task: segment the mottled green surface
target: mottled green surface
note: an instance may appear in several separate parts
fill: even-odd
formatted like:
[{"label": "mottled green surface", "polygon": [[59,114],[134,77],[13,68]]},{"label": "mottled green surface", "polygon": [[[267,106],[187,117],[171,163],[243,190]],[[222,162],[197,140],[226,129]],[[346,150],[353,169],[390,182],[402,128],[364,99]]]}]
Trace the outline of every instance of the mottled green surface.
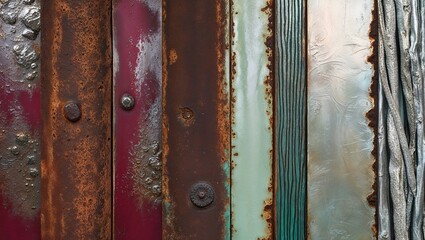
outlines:
[{"label": "mottled green surface", "polygon": [[266,219],[272,217],[270,212],[263,213],[266,204],[271,204],[273,194],[268,188],[271,184],[272,174],[272,144],[273,140],[271,123],[272,111],[272,96],[265,91],[271,91],[267,80],[271,73],[267,65],[271,63],[266,51],[266,39],[271,34],[268,28],[269,17],[267,13],[267,0],[234,0],[232,7],[233,26],[232,63],[234,73],[232,77],[232,93],[234,100],[232,107],[232,162],[233,166],[232,173],[231,205],[232,209],[232,239],[241,240],[259,239],[269,237],[272,233]]},{"label": "mottled green surface", "polygon": [[375,209],[369,205],[367,198],[373,191],[372,186],[376,177],[373,171],[373,164],[375,160],[372,154],[374,134],[365,115],[375,104],[369,95],[373,72],[372,65],[366,61],[372,52],[369,34],[372,18],[373,0],[350,0],[344,1],[322,0],[308,0],[308,108],[308,220],[308,227],[309,235],[313,240],[344,239],[374,239],[372,228],[375,222]]},{"label": "mottled green surface", "polygon": [[277,239],[298,240],[306,238],[306,220],[305,216],[306,212],[306,142],[306,116],[307,112],[306,93],[306,52],[304,48],[305,40],[305,0],[276,0],[276,95],[276,151],[278,174],[277,173],[276,214],[277,222],[276,229]]}]

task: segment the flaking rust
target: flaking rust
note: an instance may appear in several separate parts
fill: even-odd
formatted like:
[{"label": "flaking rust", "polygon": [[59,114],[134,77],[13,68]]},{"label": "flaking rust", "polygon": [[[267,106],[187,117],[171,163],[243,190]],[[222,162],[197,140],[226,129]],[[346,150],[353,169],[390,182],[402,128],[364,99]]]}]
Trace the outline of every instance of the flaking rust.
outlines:
[{"label": "flaking rust", "polygon": [[266,101],[268,105],[269,109],[266,110],[267,115],[269,118],[269,125],[268,129],[271,133],[273,141],[272,148],[269,152],[269,156],[271,161],[272,177],[270,178],[268,190],[271,197],[265,202],[264,207],[264,212],[262,217],[267,221],[267,235],[263,240],[269,240],[274,239],[275,229],[275,196],[274,185],[276,176],[274,170],[276,166],[274,146],[275,136],[274,117],[275,107],[274,78],[275,58],[274,60],[275,52],[274,30],[275,26],[275,0],[267,0],[267,5],[261,10],[268,15],[267,34],[264,44],[267,46],[266,52],[268,59],[267,67],[269,70],[269,74],[266,78],[265,83],[265,87]]},{"label": "flaking rust", "polygon": [[374,162],[372,166],[374,174],[374,182],[372,186],[373,192],[367,197],[367,201],[371,207],[375,207],[375,221],[372,226],[372,230],[376,237],[378,233],[378,218],[379,214],[378,209],[378,154],[378,111],[383,111],[383,109],[378,109],[378,99],[379,94],[378,91],[378,59],[377,61],[378,53],[378,24],[378,0],[373,0],[374,4],[372,12],[372,20],[370,24],[369,39],[371,43],[371,54],[367,60],[372,66],[373,73],[372,78],[370,89],[370,99],[373,104],[373,106],[369,112],[367,112],[366,117],[369,121],[368,126],[372,129],[374,137],[373,140],[373,148],[371,153],[374,158]]}]

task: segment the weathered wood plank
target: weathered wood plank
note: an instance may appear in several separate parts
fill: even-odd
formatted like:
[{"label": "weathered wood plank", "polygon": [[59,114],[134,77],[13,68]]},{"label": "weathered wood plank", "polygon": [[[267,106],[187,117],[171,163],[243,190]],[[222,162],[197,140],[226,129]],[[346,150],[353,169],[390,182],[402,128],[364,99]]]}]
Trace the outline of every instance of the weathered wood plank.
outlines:
[{"label": "weathered wood plank", "polygon": [[277,220],[276,231],[276,239],[298,240],[306,238],[305,226],[306,222],[306,163],[307,159],[306,152],[306,121],[307,109],[306,86],[307,82],[306,75],[305,27],[306,11],[304,0],[276,0],[276,104],[275,110],[276,116],[276,136],[275,140],[277,163],[276,216]]},{"label": "weathered wood plank", "polygon": [[231,172],[232,232],[232,239],[240,240],[259,239],[272,239],[274,234],[273,230],[274,216],[274,202],[273,195],[274,191],[273,164],[274,157],[273,146],[274,121],[273,116],[274,64],[273,60],[274,48],[273,28],[274,24],[274,1],[268,0],[233,0],[231,10],[232,14],[231,31],[232,41],[231,51],[232,56],[231,60],[232,72],[231,82],[232,94],[231,120],[232,124],[232,168]]}]

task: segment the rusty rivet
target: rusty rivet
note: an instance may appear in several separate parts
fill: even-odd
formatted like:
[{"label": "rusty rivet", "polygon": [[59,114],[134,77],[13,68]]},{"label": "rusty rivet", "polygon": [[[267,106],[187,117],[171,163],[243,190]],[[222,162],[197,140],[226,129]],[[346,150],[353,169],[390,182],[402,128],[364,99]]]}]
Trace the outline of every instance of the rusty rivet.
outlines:
[{"label": "rusty rivet", "polygon": [[126,93],[122,95],[121,100],[121,106],[124,110],[128,111],[132,109],[133,109],[134,105],[135,105],[134,98],[129,94]]},{"label": "rusty rivet", "polygon": [[194,115],[194,113],[190,108],[186,107],[182,108],[180,108],[181,115],[183,119],[188,120],[192,119]]},{"label": "rusty rivet", "polygon": [[207,183],[203,182],[201,182],[194,184],[191,189],[190,198],[192,202],[196,207],[203,208],[209,206],[214,200],[214,191],[212,187]]},{"label": "rusty rivet", "polygon": [[68,102],[64,107],[64,112],[66,119],[72,122],[77,122],[81,117],[81,112],[80,108],[78,104],[74,102]]}]

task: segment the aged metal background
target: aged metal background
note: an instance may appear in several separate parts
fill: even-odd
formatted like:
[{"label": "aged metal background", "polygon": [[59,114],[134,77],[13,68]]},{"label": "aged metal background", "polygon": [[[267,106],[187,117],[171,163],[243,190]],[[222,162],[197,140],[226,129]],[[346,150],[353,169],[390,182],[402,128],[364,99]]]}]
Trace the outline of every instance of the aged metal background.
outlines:
[{"label": "aged metal background", "polygon": [[[42,155],[41,230],[43,239],[111,239],[111,97],[112,62],[111,39],[111,2],[107,0],[78,1],[72,0],[57,0],[55,1],[42,1],[42,17],[43,29],[48,29],[48,34],[43,34],[41,59],[42,63],[42,116],[43,120],[42,143]],[[70,102],[78,105],[67,110],[63,108]],[[72,115],[73,121],[67,120]]]},{"label": "aged metal background", "polygon": [[346,239],[424,239],[424,138],[423,133],[425,54],[425,0],[358,0],[342,1],[320,0],[54,0],[0,0],[0,239]]},{"label": "aged metal background", "polygon": [[161,239],[162,231],[161,198],[162,150],[161,134],[162,108],[161,103],[162,81],[162,43],[161,18],[162,0],[115,0],[113,6],[114,60],[114,188],[114,239]]}]

